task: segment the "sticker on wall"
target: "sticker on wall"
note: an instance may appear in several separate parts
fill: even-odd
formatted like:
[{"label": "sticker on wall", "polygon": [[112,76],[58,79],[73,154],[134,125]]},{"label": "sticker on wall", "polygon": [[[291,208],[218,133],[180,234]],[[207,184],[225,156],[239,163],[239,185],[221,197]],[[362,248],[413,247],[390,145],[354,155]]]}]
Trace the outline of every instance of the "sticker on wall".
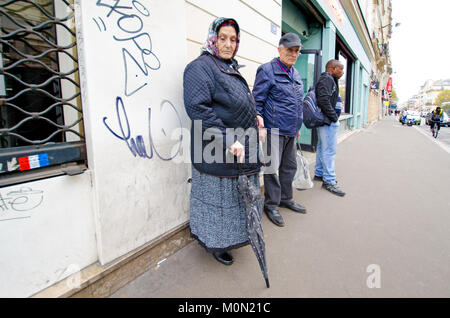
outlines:
[{"label": "sticker on wall", "polygon": [[41,154],[37,155],[24,157],[22,157],[18,159],[19,161],[20,171],[30,170],[33,169],[49,166],[49,163],[48,154]]},{"label": "sticker on wall", "polygon": [[17,158],[14,157],[7,161],[7,171],[9,172],[19,170],[19,168],[20,168],[18,163]]},{"label": "sticker on wall", "polygon": [[277,35],[278,27],[273,23],[271,23],[271,32],[275,35]]}]

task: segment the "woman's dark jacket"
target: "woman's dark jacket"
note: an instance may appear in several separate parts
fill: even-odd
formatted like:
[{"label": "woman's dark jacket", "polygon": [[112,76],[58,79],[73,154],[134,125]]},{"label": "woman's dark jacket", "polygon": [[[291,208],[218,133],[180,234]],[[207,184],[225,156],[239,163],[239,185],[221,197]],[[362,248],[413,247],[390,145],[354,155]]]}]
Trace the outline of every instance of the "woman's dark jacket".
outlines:
[{"label": "woman's dark jacket", "polygon": [[325,115],[325,125],[329,125],[333,122],[338,122],[338,116],[335,109],[339,95],[338,84],[338,80],[334,76],[327,72],[321,73],[321,75],[316,85],[316,98],[318,107],[320,108]]},{"label": "woman's dark jacket", "polygon": [[[226,151],[238,139],[245,147],[246,153],[245,160],[241,167],[243,173],[248,175],[260,172],[261,164],[259,160],[258,135],[256,116],[256,109],[253,97],[247,83],[238,70],[238,66],[235,60],[229,63],[208,53],[203,53],[200,57],[188,64],[184,72],[184,102],[187,113],[192,120],[191,137],[191,159],[194,166],[198,171],[208,174],[221,177],[237,177],[240,172],[236,157]],[[226,128],[242,128],[236,135]],[[212,154],[215,160],[208,159],[204,154]],[[201,130],[199,124],[201,120]]]}]

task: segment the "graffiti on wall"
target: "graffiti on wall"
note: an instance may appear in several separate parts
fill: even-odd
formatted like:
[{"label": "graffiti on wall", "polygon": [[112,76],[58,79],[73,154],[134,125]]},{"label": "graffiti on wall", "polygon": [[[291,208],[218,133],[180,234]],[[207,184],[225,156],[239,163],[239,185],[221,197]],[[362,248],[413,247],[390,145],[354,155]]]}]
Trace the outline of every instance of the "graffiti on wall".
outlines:
[{"label": "graffiti on wall", "polygon": [[[118,34],[113,35],[114,42],[116,41],[122,52],[123,65],[124,69],[124,78],[123,82],[124,88],[124,95],[128,97],[133,95],[148,85],[150,71],[155,71],[161,68],[161,64],[157,55],[153,52],[152,43],[152,39],[149,33],[143,31],[144,26],[143,19],[150,17],[150,13],[148,9],[138,1],[132,1],[131,5],[123,5],[124,1],[120,0],[110,1],[106,3],[102,0],[98,0],[96,5],[101,8],[105,8],[106,19],[111,21],[117,28]],[[93,19],[100,31],[107,31],[105,23],[103,19],[99,17],[102,26],[98,23],[96,19]]]},{"label": "graffiti on wall", "polygon": [[31,218],[31,212],[42,204],[43,200],[43,191],[39,190],[34,190],[29,187],[21,187],[20,189],[12,191],[5,193],[0,192],[0,221],[7,221],[16,219]]},{"label": "graffiti on wall", "polygon": [[[106,116],[103,119],[103,123],[108,131],[116,138],[123,141],[133,156],[152,160],[155,156],[164,161],[170,161],[182,152],[183,133],[179,135],[177,139],[176,152],[171,152],[170,156],[164,156],[158,151],[152,135],[152,108],[147,106],[148,134],[149,145],[147,146],[142,135],[132,137],[132,124],[129,120],[126,107],[126,99],[138,93],[142,93],[144,88],[149,84],[150,72],[161,69],[161,62],[153,50],[152,39],[150,34],[144,30],[144,20],[150,18],[150,10],[139,1],[109,0],[97,0],[96,5],[101,11],[104,16],[97,16],[93,21],[101,33],[105,32],[113,33],[112,40],[117,45],[117,49],[121,51],[123,70],[123,97],[119,96],[115,97],[115,120],[114,129]],[[166,109],[171,111],[179,124],[180,132],[182,128],[182,120],[175,106],[168,100],[163,100],[160,105],[160,109]],[[113,31],[108,30],[107,23],[113,24]],[[161,127],[162,135],[167,136],[166,131]]]},{"label": "graffiti on wall", "polygon": [[[158,151],[152,136],[152,112],[151,108],[148,108],[148,123],[149,147],[149,153],[147,150],[143,136],[139,135],[135,138],[131,137],[131,129],[123,99],[117,96],[116,103],[116,113],[119,129],[120,130],[114,131],[107,123],[108,118],[104,117],[103,121],[108,130],[118,139],[124,141],[130,151],[134,157],[140,156],[139,157],[147,159],[152,159],[155,153],[158,158],[165,161],[170,161],[180,154],[183,139],[183,135],[180,135],[180,139],[175,154],[167,158],[163,157]],[[169,101],[166,100],[161,103],[161,108],[168,107],[173,110],[177,118],[178,118],[180,127],[182,126],[181,118],[173,104]],[[166,132],[162,129],[163,134],[167,136]]]}]

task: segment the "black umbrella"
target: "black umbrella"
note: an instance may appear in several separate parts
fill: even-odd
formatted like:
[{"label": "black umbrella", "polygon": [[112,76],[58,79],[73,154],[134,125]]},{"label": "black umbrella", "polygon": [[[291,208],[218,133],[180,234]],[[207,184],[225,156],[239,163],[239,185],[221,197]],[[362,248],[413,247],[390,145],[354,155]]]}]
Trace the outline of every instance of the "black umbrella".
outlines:
[{"label": "black umbrella", "polygon": [[259,263],[263,275],[265,279],[267,288],[270,288],[265,255],[265,244],[261,222],[257,207],[258,201],[261,200],[261,191],[250,181],[246,175],[242,173],[241,167],[240,166],[241,173],[238,179],[238,191],[241,199],[245,206],[246,216],[246,229],[250,243]]}]

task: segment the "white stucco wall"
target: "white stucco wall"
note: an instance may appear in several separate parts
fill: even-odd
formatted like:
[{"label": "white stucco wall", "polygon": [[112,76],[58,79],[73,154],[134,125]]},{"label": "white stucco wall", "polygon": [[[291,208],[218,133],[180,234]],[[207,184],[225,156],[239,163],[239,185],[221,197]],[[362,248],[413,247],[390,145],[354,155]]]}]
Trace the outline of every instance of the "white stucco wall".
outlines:
[{"label": "white stucco wall", "polygon": [[41,290],[95,262],[97,258],[97,253],[92,205],[90,172],[71,177],[67,176],[47,179],[15,186],[0,188],[0,297],[27,297]]},{"label": "white stucco wall", "polygon": [[262,64],[268,62],[278,55],[277,49],[281,33],[281,22],[282,16],[281,3],[273,0],[247,0],[243,1],[235,0],[221,1],[199,0],[186,0],[187,6],[186,10],[187,30],[188,62],[199,56],[201,47],[207,37],[209,27],[212,21],[218,17],[227,17],[236,19],[239,24],[241,31],[241,40],[238,53],[236,57],[240,64],[245,65],[240,71],[251,88],[253,86],[257,68]]},{"label": "white stucco wall", "polygon": [[[159,1],[121,1],[116,7],[114,2],[81,1],[81,30],[83,39],[79,43],[83,99],[89,166],[93,171],[95,217],[98,243],[99,259],[103,265],[143,245],[188,220],[189,186],[190,167],[188,163],[179,163],[169,158],[180,157],[176,150],[180,148],[180,135],[172,135],[177,128],[185,128],[188,133],[189,123],[183,107],[182,76],[186,60],[185,33],[185,4],[183,0]],[[184,138],[188,140],[187,132]]]}]

